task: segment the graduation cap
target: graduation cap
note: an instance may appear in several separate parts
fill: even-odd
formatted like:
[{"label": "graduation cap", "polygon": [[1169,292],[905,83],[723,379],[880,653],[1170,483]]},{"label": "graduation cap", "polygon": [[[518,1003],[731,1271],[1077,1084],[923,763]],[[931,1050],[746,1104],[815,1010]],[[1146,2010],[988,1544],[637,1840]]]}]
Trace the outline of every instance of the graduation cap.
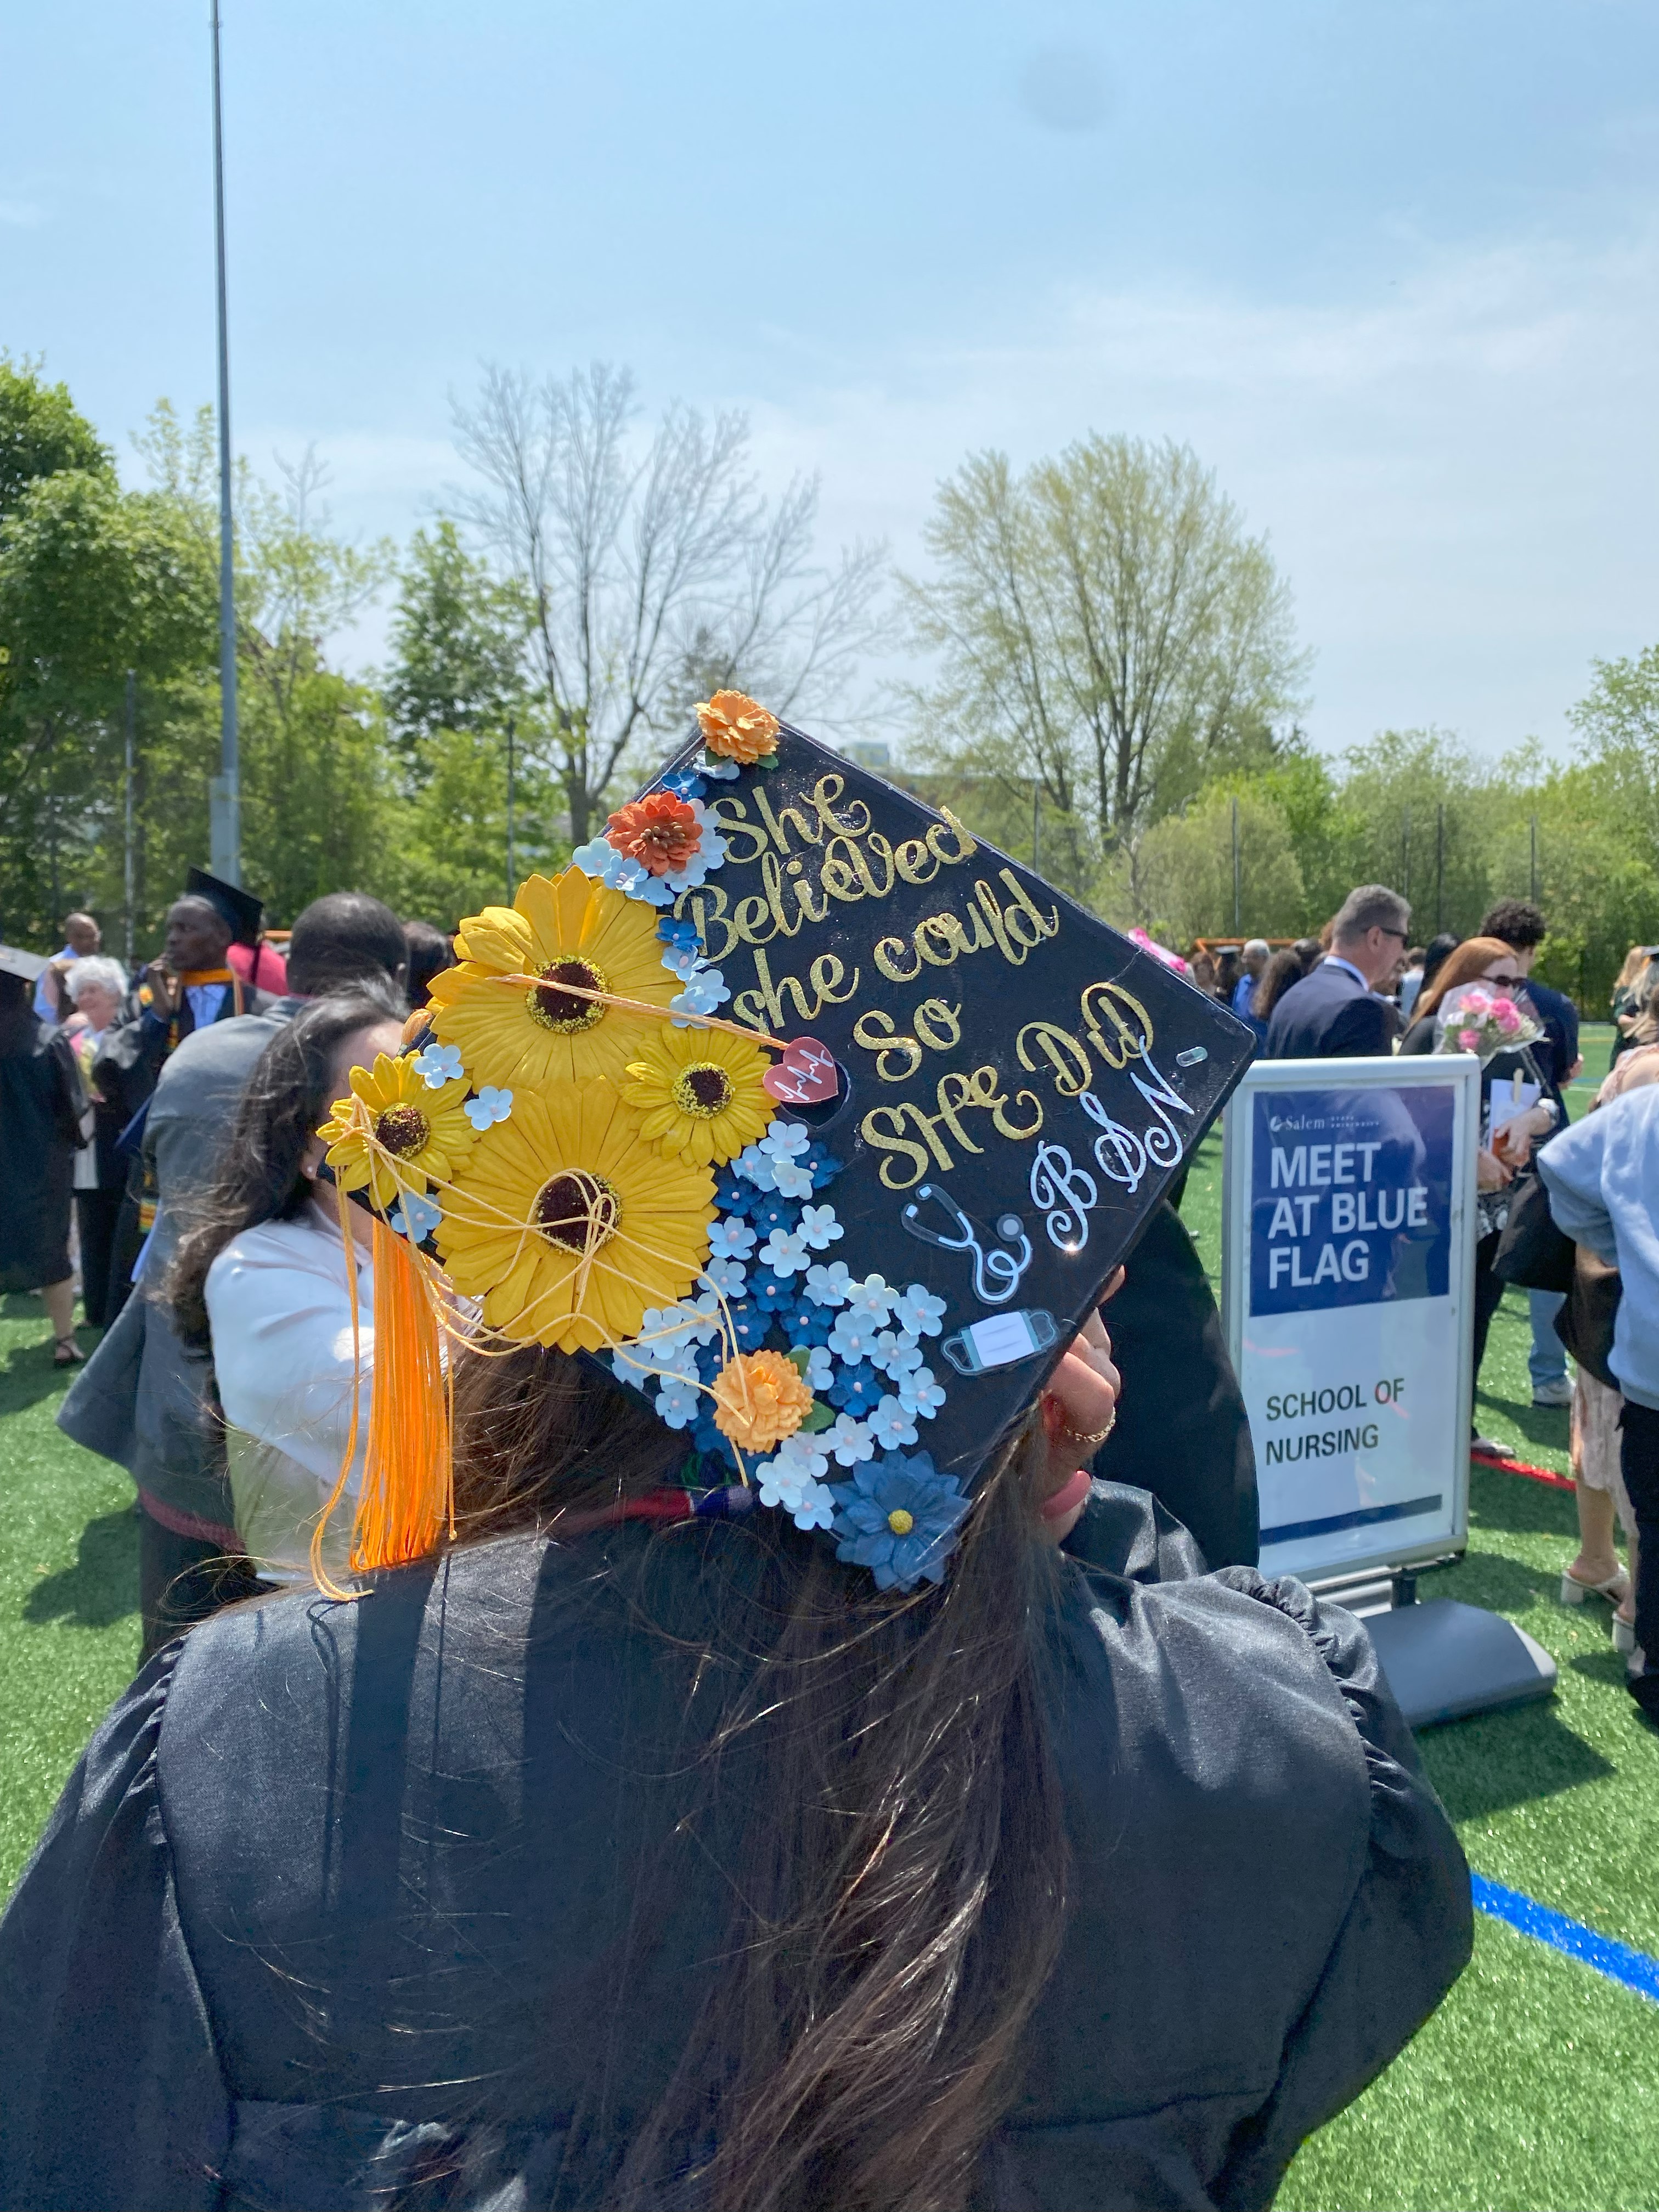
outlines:
[{"label": "graduation cap", "polygon": [[50,964],[48,958],[9,945],[0,944],[0,972],[17,977],[27,982],[36,981]]},{"label": "graduation cap", "polygon": [[529,878],[514,902],[462,924],[459,965],[434,979],[431,1029],[411,1055],[366,1073],[326,1129],[333,1165],[474,1299],[487,1330],[598,1358],[684,1438],[689,1510],[778,1507],[900,1590],[941,1577],[977,1474],[1033,1403],[1149,1213],[1198,1144],[1255,1052],[1252,1032],[1178,974],[963,825],[731,692],[700,707],[698,736],[553,879]]},{"label": "graduation cap", "polygon": [[231,931],[233,942],[252,947],[258,942],[264,912],[263,902],[240,887],[230,884],[199,867],[191,866],[187,872],[186,895],[205,900],[219,914]]}]

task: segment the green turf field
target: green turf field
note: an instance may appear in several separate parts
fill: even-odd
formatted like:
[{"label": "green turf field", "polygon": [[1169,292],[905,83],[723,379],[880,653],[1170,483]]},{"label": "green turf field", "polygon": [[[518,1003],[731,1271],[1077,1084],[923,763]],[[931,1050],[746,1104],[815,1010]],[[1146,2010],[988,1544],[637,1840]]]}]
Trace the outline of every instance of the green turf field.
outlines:
[{"label": "green turf field", "polygon": [[[1358,2104],[1304,2148],[1279,2201],[1294,2212],[1369,2212],[1369,2208],[1500,2208],[1508,2212],[1600,2212],[1659,2206],[1659,2008],[1503,1925],[1479,1917],[1474,1965],[1416,2042]],[[1555,1655],[1560,1693],[1548,1705],[1428,1732],[1423,1752],[1476,1870],[1649,1954],[1659,1950],[1659,1746],[1624,1692],[1602,1607],[1567,1612],[1553,1601],[1560,1571],[1576,1547],[1570,1494],[1477,1468],[1473,1477],[1469,1555],[1422,1578],[1422,1595],[1452,1594],[1508,1613]],[[38,1300],[0,1301],[0,1635],[8,1655],[9,1693],[0,1723],[0,1891],[10,1886],[96,1717],[128,1678],[137,1652],[134,1530],[127,1478],[64,1439],[52,1421],[62,1389]],[[1480,1425],[1537,1463],[1566,1470],[1567,1415],[1530,1408],[1524,1300],[1511,1291],[1494,1325],[1480,1399]],[[1220,1146],[1213,1134],[1194,1164],[1184,1209],[1213,1273],[1219,1263]],[[1608,1032],[1586,1031],[1590,1073],[1605,1070]],[[1589,1073],[1573,1103],[1582,1109],[1594,1087]]]}]

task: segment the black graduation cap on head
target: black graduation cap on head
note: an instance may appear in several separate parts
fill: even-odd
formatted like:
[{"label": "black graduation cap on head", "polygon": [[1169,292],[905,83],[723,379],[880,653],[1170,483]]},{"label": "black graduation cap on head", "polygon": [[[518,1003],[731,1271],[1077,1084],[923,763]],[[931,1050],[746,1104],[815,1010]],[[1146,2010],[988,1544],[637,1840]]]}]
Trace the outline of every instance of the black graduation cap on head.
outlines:
[{"label": "black graduation cap on head", "polygon": [[[776,1070],[781,1115],[807,1123],[816,1159],[839,1161],[842,1172],[805,1201],[830,1200],[845,1235],[811,1259],[929,1295],[892,1325],[927,1318],[920,1348],[943,1395],[908,1450],[927,1450],[939,1473],[969,1481],[1036,1397],[1149,1214],[1220,1109],[1255,1050],[1250,1030],[1170,968],[940,811],[785,725],[771,753],[742,766],[705,751],[700,736],[653,783],[701,802],[724,838],[725,855],[671,910],[695,927],[729,996],[720,1013],[781,1040],[805,1041]],[[815,1340],[767,1318],[766,1299],[781,1295],[755,1251],[740,1303],[757,1345]],[[727,1168],[716,1199],[763,1230],[768,1213]]]},{"label": "black graduation cap on head", "polygon": [[0,944],[0,972],[28,982],[36,981],[51,963],[46,957],[31,953],[19,947]]},{"label": "black graduation cap on head", "polygon": [[231,931],[233,942],[251,947],[258,945],[264,913],[263,902],[243,889],[227,883],[198,866],[188,870],[186,895],[204,899],[219,913]]}]

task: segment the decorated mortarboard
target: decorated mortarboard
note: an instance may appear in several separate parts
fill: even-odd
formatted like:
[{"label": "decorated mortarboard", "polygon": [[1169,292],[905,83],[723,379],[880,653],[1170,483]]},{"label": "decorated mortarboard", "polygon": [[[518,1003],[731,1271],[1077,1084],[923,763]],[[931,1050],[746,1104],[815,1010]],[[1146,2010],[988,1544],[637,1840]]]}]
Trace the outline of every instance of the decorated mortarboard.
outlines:
[{"label": "decorated mortarboard", "polygon": [[[1151,1210],[1207,1128],[1254,1052],[1249,1030],[1170,968],[962,825],[728,691],[698,708],[698,736],[554,878],[530,878],[513,902],[462,923],[459,964],[433,980],[430,1031],[410,1054],[358,1071],[324,1131],[334,1173],[402,1234],[410,1267],[477,1304],[480,1339],[550,1345],[602,1360],[684,1440],[686,1511],[779,1510],[898,1590],[942,1578],[980,1471],[1031,1405]],[[412,1553],[402,1551],[359,1540],[357,1564]]]},{"label": "decorated mortarboard", "polygon": [[201,898],[215,908],[232,932],[232,942],[251,947],[258,945],[264,913],[263,901],[239,886],[233,885],[198,867],[191,866],[187,874],[186,896]]},{"label": "decorated mortarboard", "polygon": [[0,973],[8,974],[29,982],[36,981],[51,963],[48,958],[9,945],[0,944]]}]

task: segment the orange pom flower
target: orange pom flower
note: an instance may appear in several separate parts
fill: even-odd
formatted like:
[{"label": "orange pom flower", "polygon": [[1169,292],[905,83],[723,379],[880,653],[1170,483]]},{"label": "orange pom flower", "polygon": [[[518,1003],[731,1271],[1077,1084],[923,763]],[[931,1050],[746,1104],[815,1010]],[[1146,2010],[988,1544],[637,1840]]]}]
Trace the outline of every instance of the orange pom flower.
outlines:
[{"label": "orange pom flower", "polygon": [[765,1351],[734,1358],[721,1369],[712,1386],[714,1425],[742,1449],[755,1452],[764,1452],[796,1431],[812,1407],[813,1395],[793,1364],[780,1352]]},{"label": "orange pom flower", "polygon": [[704,743],[709,751],[746,766],[775,753],[781,726],[776,717],[751,699],[736,690],[719,690],[708,702],[697,704],[695,710]]},{"label": "orange pom flower", "polygon": [[610,815],[605,835],[611,847],[626,858],[640,861],[654,878],[684,868],[701,848],[702,826],[691,805],[668,791],[658,791],[628,805]]}]

